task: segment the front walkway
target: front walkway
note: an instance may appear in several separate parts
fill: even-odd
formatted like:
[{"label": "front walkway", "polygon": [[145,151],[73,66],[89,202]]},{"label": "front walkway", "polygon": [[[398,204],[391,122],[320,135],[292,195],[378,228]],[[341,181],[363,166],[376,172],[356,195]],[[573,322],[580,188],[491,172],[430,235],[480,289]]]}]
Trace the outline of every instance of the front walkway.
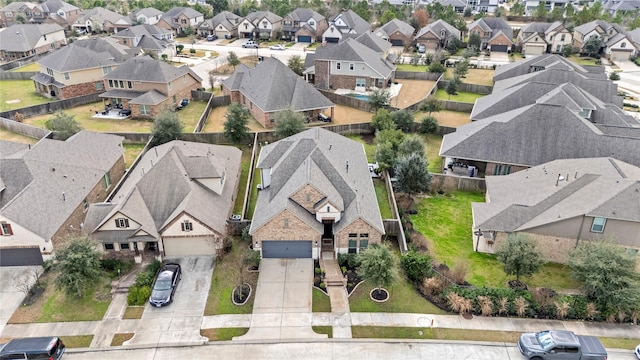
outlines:
[{"label": "front walkway", "polygon": [[347,292],[344,279],[337,262],[334,258],[332,252],[322,253],[321,268],[325,270],[325,281],[327,292],[330,298],[331,308],[331,316],[332,320],[330,324],[332,327],[333,338],[352,338],[350,310]]}]

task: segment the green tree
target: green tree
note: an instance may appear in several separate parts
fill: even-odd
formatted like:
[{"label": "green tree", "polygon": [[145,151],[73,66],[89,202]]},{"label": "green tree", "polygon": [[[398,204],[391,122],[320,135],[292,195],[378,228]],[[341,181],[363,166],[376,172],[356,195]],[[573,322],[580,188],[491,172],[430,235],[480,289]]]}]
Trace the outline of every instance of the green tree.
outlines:
[{"label": "green tree", "polygon": [[19,14],[15,16],[15,23],[20,24],[24,24],[26,21],[25,17],[21,14]]},{"label": "green tree", "polygon": [[74,119],[74,115],[72,115],[59,111],[54,114],[53,117],[45,122],[45,127],[49,130],[54,131],[54,139],[59,140],[65,140],[78,132],[82,130],[82,128],[78,122]]},{"label": "green tree", "polygon": [[56,256],[54,262],[54,267],[57,274],[54,282],[56,288],[64,291],[67,296],[83,297],[88,289],[93,287],[102,274],[100,264],[101,255],[95,242],[88,238],[85,237],[81,238],[74,238],[68,239],[67,243],[60,249],[56,251]]},{"label": "green tree", "polygon": [[571,18],[573,17],[575,13],[575,9],[571,3],[570,2],[564,7],[565,13],[567,18]]},{"label": "green tree", "polygon": [[412,113],[407,110],[403,109],[404,110],[398,110],[393,112],[392,115],[393,121],[398,129],[405,131],[409,131],[410,127],[413,122],[413,117]]},{"label": "green tree", "polygon": [[233,142],[238,143],[246,140],[249,136],[249,130],[248,123],[250,115],[248,110],[241,104],[237,103],[231,103],[225,116],[226,120],[224,124],[224,133],[226,138]]},{"label": "green tree", "polygon": [[456,95],[458,90],[458,85],[457,81],[454,80],[450,80],[447,85],[446,90],[446,92],[449,96],[449,101],[451,96],[452,95]]},{"label": "green tree", "polygon": [[400,144],[404,139],[405,137],[404,133],[400,130],[394,128],[390,129],[380,130],[376,132],[375,143],[379,144],[388,142],[392,144],[394,150],[397,151]]},{"label": "green tree", "polygon": [[551,17],[553,21],[561,21],[563,18],[565,11],[565,9],[564,8],[560,6],[555,6],[551,13]]},{"label": "green tree", "polygon": [[415,153],[406,155],[402,155],[397,158],[394,168],[399,190],[411,196],[418,193],[428,192],[431,181],[431,176],[428,171],[428,163],[423,155]]},{"label": "green tree", "polygon": [[451,54],[455,54],[462,45],[462,41],[457,38],[452,38],[447,42],[446,47],[447,51],[451,53]]},{"label": "green tree", "polygon": [[615,81],[620,80],[620,76],[618,72],[613,71],[613,73],[612,71],[609,77],[610,80]]},{"label": "green tree", "polygon": [[376,161],[378,164],[380,171],[388,170],[393,168],[395,164],[397,155],[396,151],[393,146],[390,142],[385,142],[381,143],[378,143],[376,147],[375,156]]},{"label": "green tree", "polygon": [[372,118],[372,127],[376,130],[382,130],[395,129],[396,127],[391,114],[387,109],[382,108],[377,111]]},{"label": "green tree", "polygon": [[429,96],[419,105],[419,109],[422,111],[427,112],[429,116],[430,115],[434,112],[438,112],[442,110],[442,102],[434,96]]},{"label": "green tree", "polygon": [[536,9],[535,13],[535,17],[540,21],[545,21],[548,14],[548,10],[546,8],[545,3],[547,2],[541,1],[540,1]]},{"label": "green tree", "polygon": [[503,265],[504,272],[508,275],[515,275],[517,280],[522,276],[530,276],[536,273],[544,263],[542,255],[537,249],[536,242],[526,235],[514,233],[508,236],[506,240],[496,251],[497,258]]},{"label": "green tree", "polygon": [[419,126],[418,131],[423,134],[435,134],[438,130],[439,127],[437,119],[433,116],[427,115],[421,121]]},{"label": "green tree", "polygon": [[301,56],[297,55],[293,55],[288,61],[288,67],[294,72],[298,75],[301,76],[304,70],[304,61]]},{"label": "green tree", "polygon": [[415,284],[421,285],[424,279],[432,273],[432,260],[429,255],[421,253],[412,250],[401,257],[401,264],[408,279]]},{"label": "green tree", "polygon": [[185,46],[181,44],[177,44],[176,47],[176,52],[179,54],[183,51],[184,47]]},{"label": "green tree", "polygon": [[306,120],[303,114],[299,112],[295,112],[291,109],[286,109],[276,113],[274,117],[276,125],[276,129],[275,132],[278,137],[283,138],[296,134],[305,130],[306,126]]},{"label": "green tree", "polygon": [[568,57],[572,54],[573,50],[573,49],[572,45],[568,44],[566,44],[562,49],[562,54],[564,57]]},{"label": "green tree", "polygon": [[600,37],[595,35],[588,38],[584,45],[584,49],[585,49],[589,56],[593,56],[599,53],[604,44],[602,38],[600,38]]},{"label": "green tree", "polygon": [[468,47],[476,50],[478,52],[481,48],[481,38],[479,34],[480,33],[473,31],[469,36],[468,43]]},{"label": "green tree", "polygon": [[464,78],[468,72],[469,70],[469,63],[467,60],[463,60],[456,63],[454,70],[454,74],[459,77]]},{"label": "green tree", "polygon": [[351,9],[358,15],[368,22],[370,21],[370,15],[369,4],[367,1],[363,0],[358,2],[354,5],[353,5]]},{"label": "green tree", "polygon": [[390,103],[390,97],[391,99],[390,92],[386,89],[377,89],[372,91],[369,97],[368,101],[367,101],[372,108],[377,111],[379,109],[388,107]]},{"label": "green tree", "polygon": [[157,146],[172,141],[181,139],[182,135],[183,124],[179,119],[177,115],[173,110],[165,109],[160,112],[153,122],[151,132],[153,137],[150,143],[151,147]]},{"label": "green tree", "polygon": [[397,18],[396,13],[389,9],[384,12],[380,18],[380,22],[381,24],[385,24],[394,19]]},{"label": "green tree", "polygon": [[439,62],[433,62],[429,67],[429,72],[436,73],[444,73],[446,70],[445,66]]},{"label": "green tree", "polygon": [[521,16],[523,15],[525,11],[525,7],[524,4],[518,1],[519,2],[515,2],[510,9],[509,14],[515,16]]},{"label": "green tree", "polygon": [[399,155],[408,155],[414,153],[424,156],[425,151],[424,146],[422,139],[419,135],[415,134],[411,134],[404,137],[404,138],[400,143],[398,147],[398,151]]},{"label": "green tree", "polygon": [[375,286],[378,291],[383,287],[388,287],[394,282],[397,276],[396,260],[389,247],[386,243],[382,243],[378,244],[374,244],[358,254],[359,267],[357,273]]},{"label": "green tree", "polygon": [[574,278],[582,283],[581,288],[589,299],[599,305],[604,314],[608,315],[620,310],[628,313],[633,310],[639,310],[640,298],[640,284],[638,280],[638,275],[635,271],[636,259],[631,255],[625,252],[624,248],[609,241],[583,241],[569,254],[568,262]]},{"label": "green tree", "polygon": [[236,53],[232,51],[230,51],[227,57],[227,63],[234,68],[234,72],[236,67],[237,66],[241,63]]},{"label": "green tree", "polygon": [[223,11],[229,10],[229,7],[228,0],[206,0],[206,3],[212,6],[214,14],[217,14]]}]

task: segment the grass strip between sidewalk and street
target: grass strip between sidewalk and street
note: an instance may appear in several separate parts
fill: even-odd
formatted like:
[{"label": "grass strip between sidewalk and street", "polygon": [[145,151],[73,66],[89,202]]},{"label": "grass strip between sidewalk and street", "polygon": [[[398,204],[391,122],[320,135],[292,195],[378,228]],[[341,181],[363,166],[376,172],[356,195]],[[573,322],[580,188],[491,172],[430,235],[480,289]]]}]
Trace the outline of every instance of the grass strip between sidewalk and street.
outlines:
[{"label": "grass strip between sidewalk and street", "polygon": [[219,328],[215,329],[201,329],[200,332],[201,336],[207,337],[211,341],[228,341],[233,339],[233,337],[244,335],[248,332],[249,328]]},{"label": "grass strip between sidewalk and street", "polygon": [[71,348],[88,348],[92,341],[94,335],[79,335],[77,336],[61,336],[60,339],[62,340],[66,347]]},{"label": "grass strip between sidewalk and street", "polygon": [[124,342],[128,341],[128,340],[132,339],[135,334],[133,333],[116,333],[113,338],[110,346],[122,346]]},{"label": "grass strip between sidewalk and street", "polygon": [[333,334],[332,330],[333,330],[332,326],[312,326],[312,329],[315,333],[320,334],[327,334],[328,336],[328,338],[333,338]]},{"label": "grass strip between sidewalk and street", "polygon": [[122,319],[141,319],[142,316],[144,311],[144,306],[128,306],[125,310],[124,315],[123,313]]},{"label": "grass strip between sidewalk and street", "polygon": [[313,288],[312,293],[312,312],[331,312],[331,307],[330,300],[329,296],[325,294],[321,291],[316,288]]}]

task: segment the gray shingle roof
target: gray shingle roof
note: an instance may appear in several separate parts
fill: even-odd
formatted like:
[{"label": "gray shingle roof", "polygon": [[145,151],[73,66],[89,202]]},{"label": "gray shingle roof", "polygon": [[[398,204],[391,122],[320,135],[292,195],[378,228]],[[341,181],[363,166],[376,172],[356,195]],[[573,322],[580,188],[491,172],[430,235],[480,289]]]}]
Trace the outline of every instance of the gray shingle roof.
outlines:
[{"label": "gray shingle roof", "polygon": [[368,31],[358,36],[355,40],[371,49],[379,53],[384,53],[392,47],[391,43],[379,37],[374,35],[372,32]]},{"label": "gray shingle roof", "polygon": [[490,117],[459,127],[456,132],[444,136],[439,155],[463,159],[527,166],[534,166],[558,159],[597,157],[613,157],[637,166],[640,166],[640,153],[633,149],[640,148],[640,130],[628,127],[623,136],[609,133],[604,133],[602,129],[571,111],[563,105],[557,105],[537,103]]},{"label": "gray shingle roof", "polygon": [[186,65],[179,67],[172,66],[163,61],[156,60],[148,56],[142,56],[129,59],[118,67],[117,69],[106,75],[104,79],[137,81],[166,83],[184,75],[190,75],[199,81],[203,81],[197,74]]},{"label": "gray shingle roof", "polygon": [[151,7],[145,7],[147,8],[137,9],[131,12],[130,17],[132,20],[136,20],[139,16],[143,15],[147,17],[153,17],[164,14],[161,11],[155,8]]},{"label": "gray shingle roof", "polygon": [[245,17],[245,18],[251,22],[252,24],[257,25],[259,21],[266,18],[271,24],[273,24],[281,21],[283,17],[281,17],[276,14],[269,11],[255,11],[250,13]]},{"label": "gray shingle roof", "polygon": [[431,31],[436,37],[441,38],[441,31],[445,29],[445,36],[441,39],[445,39],[453,36],[459,40],[461,36],[461,32],[459,30],[443,20],[439,19],[425,26],[419,30],[415,37],[418,38]]},{"label": "gray shingle roof", "polygon": [[381,75],[380,77],[385,78],[389,77],[395,69],[395,65],[382,58],[380,53],[377,52],[360,43],[353,39],[346,39],[338,44],[331,46],[321,47],[316,50],[316,60],[364,62]]},{"label": "gray shingle roof", "polygon": [[[95,51],[91,48],[78,45],[75,42],[67,46],[63,47],[38,61],[39,65],[61,72],[67,72],[87,69],[91,69],[105,66],[118,65],[109,52],[105,51]],[[96,40],[87,40],[91,42],[103,42],[97,38]]]},{"label": "gray shingle roof", "polygon": [[485,32],[491,31],[493,33],[492,36],[494,36],[496,32],[502,31],[508,39],[513,40],[513,30],[506,21],[501,18],[492,18],[484,17],[477,20],[470,24],[468,28],[471,29],[476,26],[480,26],[483,30]]},{"label": "gray shingle roof", "polygon": [[232,90],[239,91],[264,112],[273,112],[290,108],[295,111],[304,111],[329,108],[335,105],[311,85],[278,60],[271,58],[266,58],[264,62],[258,63],[254,69],[244,66],[239,67],[233,75],[223,81],[223,85]]},{"label": "gray shingle roof", "polygon": [[177,18],[181,15],[184,14],[187,18],[192,19],[203,16],[203,14],[194,9],[190,7],[173,7],[163,14],[162,18],[167,19],[172,19]]},{"label": "gray shingle roof", "polygon": [[338,19],[342,19],[346,26],[335,26],[339,29],[343,32],[346,32],[348,30],[353,30],[356,34],[360,34],[371,30],[371,26],[368,22],[358,15],[352,10],[345,10],[335,16],[330,22],[335,25],[335,23]]},{"label": "gray shingle roof", "polygon": [[[618,219],[626,221],[640,222],[640,168],[612,158],[601,158],[569,159],[552,161],[532,168],[504,176],[486,176],[487,194],[492,201],[488,203],[472,203],[474,227],[494,231],[521,231],[562,221],[579,216],[595,216]],[[560,173],[564,180],[558,181]]]},{"label": "gray shingle roof", "polygon": [[393,19],[388,22],[380,28],[389,36],[397,31],[406,36],[412,36],[415,30],[411,25],[401,20],[397,19]]},{"label": "gray shingle roof", "polygon": [[42,36],[58,32],[63,32],[63,28],[56,24],[14,24],[0,32],[0,50],[11,52],[26,52],[34,49],[42,37]]},{"label": "gray shingle roof", "polygon": [[73,5],[61,0],[48,0],[41,4],[41,5],[47,12],[51,13],[55,13],[59,10],[61,10],[65,12],[66,13],[72,11],[79,10],[78,6]]},{"label": "gray shingle roof", "polygon": [[119,136],[81,131],[65,141],[42,139],[29,150],[21,152],[21,156],[7,159],[4,154],[0,156],[0,176],[6,187],[5,194],[0,199],[0,213],[23,227],[47,240],[51,238],[73,212],[81,205],[95,185],[99,184],[105,174],[123,155],[123,149],[121,145],[123,138]]},{"label": "gray shingle roof", "polygon": [[81,12],[78,18],[75,22],[75,24],[84,24],[89,21],[89,22],[94,21],[102,25],[104,25],[107,21],[114,24],[125,17],[115,12],[105,8],[101,7],[95,7],[95,8],[84,10]]},{"label": "gray shingle roof", "polygon": [[222,11],[214,16],[211,20],[204,20],[210,22],[212,28],[215,29],[219,25],[223,25],[227,30],[231,30],[235,29],[241,20],[241,17],[237,15],[227,11]]},{"label": "gray shingle roof", "polygon": [[584,67],[570,61],[562,56],[554,54],[543,54],[538,56],[528,58],[508,64],[497,67],[494,73],[493,81],[498,81],[543,70],[552,68],[569,70],[596,79],[608,79],[603,67]]},{"label": "gray shingle roof", "polygon": [[297,8],[290,12],[287,16],[291,17],[295,21],[307,22],[312,19],[318,21],[319,21],[325,18],[316,11],[312,9],[308,8]]},{"label": "gray shingle roof", "polygon": [[380,232],[385,233],[367,164],[367,160],[362,145],[341,135],[319,128],[313,128],[262,148],[257,167],[261,169],[270,169],[272,184],[259,192],[251,226],[251,233],[266,224],[272,217],[287,209],[318,231],[322,231],[323,224],[315,219],[315,215],[310,213],[289,199],[300,187],[309,184],[322,192],[326,196],[326,200],[343,209],[341,220],[335,224],[334,230],[338,231],[359,218],[364,220]]},{"label": "gray shingle roof", "polygon": [[[241,151],[235,147],[180,141],[173,141],[159,146],[145,153],[117,193],[111,198],[111,203],[91,205],[88,212],[86,226],[88,231],[99,239],[112,237],[108,232],[94,231],[115,214],[120,213],[136,221],[140,226],[134,232],[144,231],[157,240],[162,229],[172,222],[179,214],[186,213],[215,231],[224,234],[227,220],[232,209],[240,168]],[[202,185],[199,180],[219,177],[222,173],[227,177],[220,195]],[[131,237],[134,233],[124,233],[120,238]]]}]

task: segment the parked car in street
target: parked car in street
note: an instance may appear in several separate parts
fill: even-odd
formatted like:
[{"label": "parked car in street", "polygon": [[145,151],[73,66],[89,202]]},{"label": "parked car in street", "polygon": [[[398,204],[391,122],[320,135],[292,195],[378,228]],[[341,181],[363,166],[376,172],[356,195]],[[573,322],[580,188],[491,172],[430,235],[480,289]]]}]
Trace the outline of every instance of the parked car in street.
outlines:
[{"label": "parked car in street", "polygon": [[206,36],[207,41],[213,41],[219,38],[218,37],[216,34],[209,34],[211,35],[207,35],[207,38]]},{"label": "parked car in street", "polygon": [[42,359],[57,360],[61,358],[65,351],[65,346],[62,340],[57,337],[48,337],[21,338],[14,339],[5,344],[4,346],[0,345],[0,359]]},{"label": "parked car in street", "polygon": [[151,305],[158,307],[164,306],[170,304],[173,300],[176,288],[181,277],[181,268],[180,264],[174,263],[167,263],[161,267],[154,281],[151,295],[149,301]]},{"label": "parked car in street", "polygon": [[258,48],[259,46],[260,45],[256,42],[252,40],[250,40],[246,42],[241,46],[244,48]]},{"label": "parked car in street", "polygon": [[640,344],[636,347],[635,352],[635,354],[637,358],[638,359],[640,360]]},{"label": "parked car in street", "polygon": [[272,50],[284,50],[286,49],[284,45],[280,44],[276,44],[272,46],[269,48]]},{"label": "parked car in street", "polygon": [[521,354],[530,360],[606,360],[608,355],[604,347],[598,338],[594,336],[585,336],[577,335],[570,331],[552,331],[543,331],[536,333],[526,333],[522,334],[517,344]]}]

